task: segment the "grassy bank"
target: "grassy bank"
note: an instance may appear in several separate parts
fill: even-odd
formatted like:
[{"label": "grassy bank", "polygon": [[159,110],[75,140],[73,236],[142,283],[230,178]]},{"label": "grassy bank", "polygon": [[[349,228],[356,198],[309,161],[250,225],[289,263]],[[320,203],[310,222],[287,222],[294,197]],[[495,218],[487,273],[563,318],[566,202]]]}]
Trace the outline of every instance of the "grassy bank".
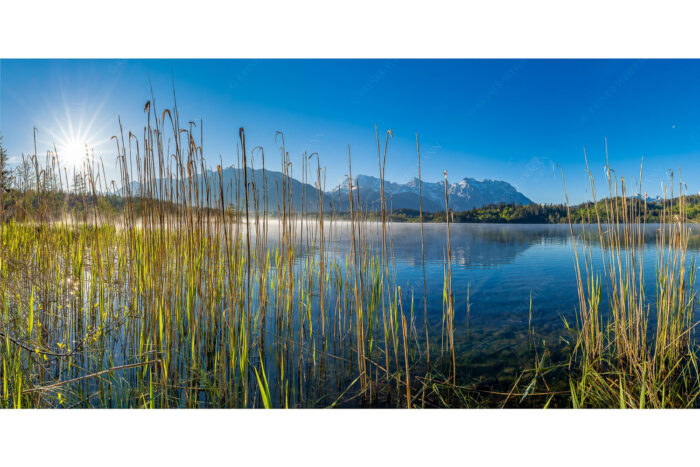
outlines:
[{"label": "grassy bank", "polygon": [[[576,273],[579,297],[578,338],[571,361],[576,377],[570,382],[573,407],[629,407],[678,408],[694,406],[700,391],[697,361],[698,348],[695,339],[695,262],[688,259],[689,228],[687,224],[691,210],[684,193],[685,186],[680,179],[675,187],[672,174],[655,220],[662,225],[656,232],[656,257],[647,259],[655,262],[654,292],[650,294],[644,287],[643,265],[645,250],[644,239],[649,213],[648,204],[630,203],[626,197],[628,189],[623,179],[618,183],[607,170],[609,191],[621,194],[617,197],[600,201],[596,199],[595,181],[590,177],[593,202],[587,218],[597,229],[597,243],[603,255],[603,271],[593,271],[591,231],[583,241],[584,255],[576,258]],[[600,309],[601,296],[608,293],[609,309]],[[600,224],[602,218],[610,222],[604,229]],[[631,189],[641,194],[641,186]]]}]

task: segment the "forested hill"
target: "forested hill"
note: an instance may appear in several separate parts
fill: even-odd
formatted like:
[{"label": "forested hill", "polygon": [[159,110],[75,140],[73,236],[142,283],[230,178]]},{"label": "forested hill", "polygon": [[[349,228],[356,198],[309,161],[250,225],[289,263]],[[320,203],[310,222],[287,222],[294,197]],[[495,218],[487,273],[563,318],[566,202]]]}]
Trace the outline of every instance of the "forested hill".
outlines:
[{"label": "forested hill", "polygon": [[[452,212],[451,222],[464,223],[524,223],[547,224],[564,223],[568,222],[566,205],[560,204],[511,204],[499,203],[464,211]],[[596,222],[597,217],[595,207],[592,202],[571,206],[572,221],[576,223],[585,222]],[[700,221],[700,196],[696,195],[683,197],[687,220],[692,221]],[[647,222],[654,223],[661,220],[665,202],[656,200],[646,202]],[[391,217],[394,222],[419,222],[419,211],[410,209],[393,210]],[[423,214],[424,222],[445,222],[445,211]],[[644,201],[634,198],[625,199],[628,209],[639,209],[642,213],[646,207]],[[607,218],[605,204],[612,201],[608,199],[599,201],[598,214],[604,223],[612,220]],[[678,213],[678,199],[666,200],[666,213]],[[622,203],[622,199],[618,199],[616,203]]]}]

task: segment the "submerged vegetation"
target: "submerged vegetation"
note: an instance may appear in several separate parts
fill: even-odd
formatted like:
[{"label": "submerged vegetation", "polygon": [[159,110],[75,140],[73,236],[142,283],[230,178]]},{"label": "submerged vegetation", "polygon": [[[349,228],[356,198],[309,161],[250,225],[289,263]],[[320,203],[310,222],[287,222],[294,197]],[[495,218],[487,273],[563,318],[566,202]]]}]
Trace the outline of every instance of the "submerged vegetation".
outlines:
[{"label": "submerged vegetation", "polygon": [[[694,263],[686,261],[688,234],[686,223],[698,206],[682,193],[656,204],[628,196],[608,170],[609,197],[576,207],[503,206],[452,214],[447,189],[443,213],[417,212],[423,247],[423,221],[445,221],[442,316],[439,326],[429,326],[425,261],[422,254],[423,294],[407,298],[397,277],[391,222],[413,213],[392,212],[383,187],[391,133],[376,138],[382,201],[377,214],[360,209],[359,187],[353,187],[351,151],[348,147],[349,190],[343,208],[304,198],[299,210],[293,203],[292,165],[281,131],[276,134],[284,179],[274,187],[277,205],[270,205],[267,187],[247,175],[258,162],[266,185],[265,149],[248,145],[243,127],[238,134],[239,177],[225,184],[221,165],[209,169],[203,153],[202,133],[192,121],[182,128],[177,108],[157,111],[153,99],[144,106],[147,121],[142,138],[123,130],[114,138],[121,191],[107,177],[103,162],[88,154],[79,173],[68,175],[55,151],[23,158],[8,189],[0,191],[0,344],[2,388],[0,407],[413,407],[694,407],[699,391],[694,333]],[[450,223],[485,218],[498,211],[510,220],[553,215],[584,226],[583,235],[571,233],[574,248],[579,302],[577,322],[563,324],[562,339],[570,339],[566,359],[540,341],[530,324],[526,335],[533,363],[499,388],[464,379],[456,349],[456,314],[471,312],[455,308],[453,279]],[[651,295],[644,287],[642,268],[646,223],[659,222],[656,288]],[[304,154],[302,172],[323,194],[326,177],[318,154]],[[595,269],[593,256],[602,252],[603,270]],[[420,178],[420,147],[416,137],[418,174]],[[130,190],[135,180],[142,189]]]}]

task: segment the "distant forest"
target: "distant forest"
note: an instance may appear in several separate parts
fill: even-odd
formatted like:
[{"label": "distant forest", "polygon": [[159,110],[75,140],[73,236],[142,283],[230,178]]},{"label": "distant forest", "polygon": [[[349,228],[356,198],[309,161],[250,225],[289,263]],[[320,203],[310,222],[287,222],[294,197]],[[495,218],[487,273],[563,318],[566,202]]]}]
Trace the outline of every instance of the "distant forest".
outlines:
[{"label": "distant forest", "polygon": [[[568,222],[567,209],[566,205],[560,204],[539,204],[519,205],[500,203],[460,212],[452,212],[450,221],[457,223],[512,223],[555,224]],[[597,213],[595,205],[591,202],[570,206],[572,222],[576,223],[585,222],[596,222],[599,215],[601,222],[611,222],[607,215],[606,203],[616,202],[620,204],[624,201],[628,209],[633,209],[643,213],[646,208],[646,220],[650,223],[655,223],[661,220],[665,205],[666,215],[678,214],[678,200],[654,201],[647,201],[646,206],[644,201],[636,198],[618,199],[617,200],[605,199],[599,201]],[[690,195],[683,198],[685,204],[687,221],[700,221],[700,195]],[[411,209],[392,210],[391,220],[395,222],[419,222],[419,211]],[[424,222],[445,222],[445,211],[422,214]]]}]

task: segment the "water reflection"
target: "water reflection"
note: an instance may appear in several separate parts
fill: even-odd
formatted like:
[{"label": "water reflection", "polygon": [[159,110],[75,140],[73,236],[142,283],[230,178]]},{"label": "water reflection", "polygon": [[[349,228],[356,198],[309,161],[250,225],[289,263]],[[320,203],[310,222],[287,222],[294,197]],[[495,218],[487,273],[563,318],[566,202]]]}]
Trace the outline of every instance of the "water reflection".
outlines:
[{"label": "water reflection", "polygon": [[[529,329],[530,325],[539,343],[545,342],[552,354],[565,358],[566,334],[563,320],[574,326],[578,298],[575,278],[574,245],[569,225],[457,224],[451,224],[451,235],[453,287],[455,302],[456,342],[459,370],[464,380],[476,379],[489,383],[512,383],[515,371],[533,363]],[[411,310],[417,327],[422,326],[424,291],[420,224],[389,224],[387,232],[397,285],[401,285],[405,311]],[[424,224],[424,245],[428,320],[432,340],[439,345],[443,313],[443,292],[446,250],[446,229],[444,224]],[[335,223],[326,227],[327,254],[342,261],[353,253],[349,223]],[[660,226],[651,224],[642,228],[645,241],[644,264],[645,285],[651,298],[654,292],[655,242]],[[600,248],[598,227],[574,225],[572,229],[581,254],[584,233],[592,246],[594,267],[602,274],[602,252]],[[312,245],[317,244],[319,233],[312,226],[307,230],[297,227],[297,239],[305,255],[316,254]],[[376,251],[381,251],[381,224],[368,222],[362,226],[364,236]],[[692,225],[689,257],[697,256],[700,239],[700,229]],[[608,306],[605,288],[601,302],[602,311]],[[617,227],[603,225],[603,233]]]}]

